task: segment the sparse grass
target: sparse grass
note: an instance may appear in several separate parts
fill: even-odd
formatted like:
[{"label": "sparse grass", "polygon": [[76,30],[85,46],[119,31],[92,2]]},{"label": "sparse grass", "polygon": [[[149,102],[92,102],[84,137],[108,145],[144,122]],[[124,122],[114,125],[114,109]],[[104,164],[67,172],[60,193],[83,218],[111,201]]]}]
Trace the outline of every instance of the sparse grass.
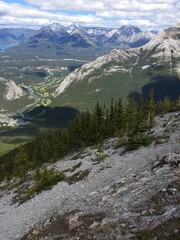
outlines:
[{"label": "sparse grass", "polygon": [[83,146],[79,151],[79,152],[72,156],[71,160],[76,160],[80,158],[81,158],[81,156],[84,152],[85,150]]},{"label": "sparse grass", "polygon": [[127,137],[122,137],[120,138],[119,138],[115,146],[116,149],[126,145],[128,141]]},{"label": "sparse grass", "polygon": [[72,167],[71,172],[73,172],[82,165],[82,161],[76,164]]},{"label": "sparse grass", "polygon": [[95,162],[99,162],[103,161],[108,157],[110,156],[108,154],[104,154],[100,153],[102,154],[96,154],[96,158],[91,161]]},{"label": "sparse grass", "polygon": [[81,181],[86,178],[89,174],[90,170],[87,169],[83,171],[80,171],[69,177],[65,179],[66,183],[67,181],[69,185],[73,184],[77,182]]}]

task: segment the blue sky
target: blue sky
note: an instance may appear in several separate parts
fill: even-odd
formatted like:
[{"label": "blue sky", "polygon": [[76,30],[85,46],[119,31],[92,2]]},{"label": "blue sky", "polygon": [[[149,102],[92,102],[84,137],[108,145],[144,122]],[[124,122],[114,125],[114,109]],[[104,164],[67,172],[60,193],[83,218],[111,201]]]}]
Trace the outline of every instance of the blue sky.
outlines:
[{"label": "blue sky", "polygon": [[119,26],[130,24],[144,29],[155,30],[170,27],[168,26],[176,25],[180,19],[180,3],[176,0],[103,0],[33,0],[0,0],[0,28],[7,27],[22,27],[39,29],[42,26],[50,24],[53,22],[58,22],[63,25],[78,24],[88,26],[121,27]]}]

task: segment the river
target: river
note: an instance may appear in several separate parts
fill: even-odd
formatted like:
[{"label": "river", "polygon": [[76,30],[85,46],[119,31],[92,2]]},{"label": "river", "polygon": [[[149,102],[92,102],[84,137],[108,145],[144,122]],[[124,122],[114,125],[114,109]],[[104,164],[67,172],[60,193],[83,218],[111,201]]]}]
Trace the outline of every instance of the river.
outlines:
[{"label": "river", "polygon": [[33,89],[33,86],[25,86],[25,87],[31,97],[32,96],[34,98],[35,102],[29,105],[27,105],[22,108],[18,111],[16,112],[16,116],[19,116],[23,114],[23,112],[27,111],[30,107],[32,107],[41,102],[41,98],[37,96]]}]

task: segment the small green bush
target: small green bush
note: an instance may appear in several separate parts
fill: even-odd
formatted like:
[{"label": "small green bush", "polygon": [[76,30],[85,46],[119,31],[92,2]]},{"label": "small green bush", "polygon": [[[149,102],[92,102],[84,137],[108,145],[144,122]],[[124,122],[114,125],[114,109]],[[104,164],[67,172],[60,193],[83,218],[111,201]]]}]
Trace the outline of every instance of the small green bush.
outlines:
[{"label": "small green bush", "polygon": [[147,146],[151,144],[153,140],[154,139],[150,136],[143,134],[139,136],[136,135],[128,138],[128,142],[126,146],[127,149],[129,150],[133,150],[137,149],[141,146]]},{"label": "small green bush", "polygon": [[155,234],[151,231],[153,230],[145,229],[143,230],[142,230],[136,235],[135,240],[153,240],[155,236]]},{"label": "small green bush", "polygon": [[115,146],[116,149],[121,147],[127,144],[128,140],[127,137],[121,137],[123,138],[119,138]]},{"label": "small green bush", "polygon": [[35,194],[33,193],[39,193],[44,190],[51,189],[53,185],[57,184],[60,181],[64,180],[65,176],[66,175],[62,172],[59,172],[53,168],[52,169],[48,169],[46,168],[42,171],[41,172],[38,168],[35,172],[33,178],[36,182],[34,186],[30,189],[28,194],[33,195]]}]

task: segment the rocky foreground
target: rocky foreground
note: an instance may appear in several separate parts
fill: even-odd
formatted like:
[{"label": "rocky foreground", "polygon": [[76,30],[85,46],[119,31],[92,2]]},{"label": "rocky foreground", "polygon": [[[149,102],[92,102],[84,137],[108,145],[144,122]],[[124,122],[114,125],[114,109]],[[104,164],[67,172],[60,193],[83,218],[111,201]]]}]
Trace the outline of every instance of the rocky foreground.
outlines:
[{"label": "rocky foreground", "polygon": [[35,239],[80,240],[105,240],[152,239],[180,239],[180,197],[179,193],[180,185],[180,113],[169,113],[156,118],[156,126],[151,132],[154,136],[154,140],[152,144],[147,147],[141,147],[137,150],[131,151],[126,151],[124,147],[117,147],[117,139],[111,139],[104,143],[103,149],[93,148],[88,148],[82,153],[78,153],[67,157],[52,165],[57,169],[66,173],[66,180],[57,184],[50,190],[44,191],[23,203],[18,202],[18,198],[22,191],[29,183],[15,185],[17,180],[15,180],[10,184],[4,183],[0,184],[0,240],[18,240]]}]

